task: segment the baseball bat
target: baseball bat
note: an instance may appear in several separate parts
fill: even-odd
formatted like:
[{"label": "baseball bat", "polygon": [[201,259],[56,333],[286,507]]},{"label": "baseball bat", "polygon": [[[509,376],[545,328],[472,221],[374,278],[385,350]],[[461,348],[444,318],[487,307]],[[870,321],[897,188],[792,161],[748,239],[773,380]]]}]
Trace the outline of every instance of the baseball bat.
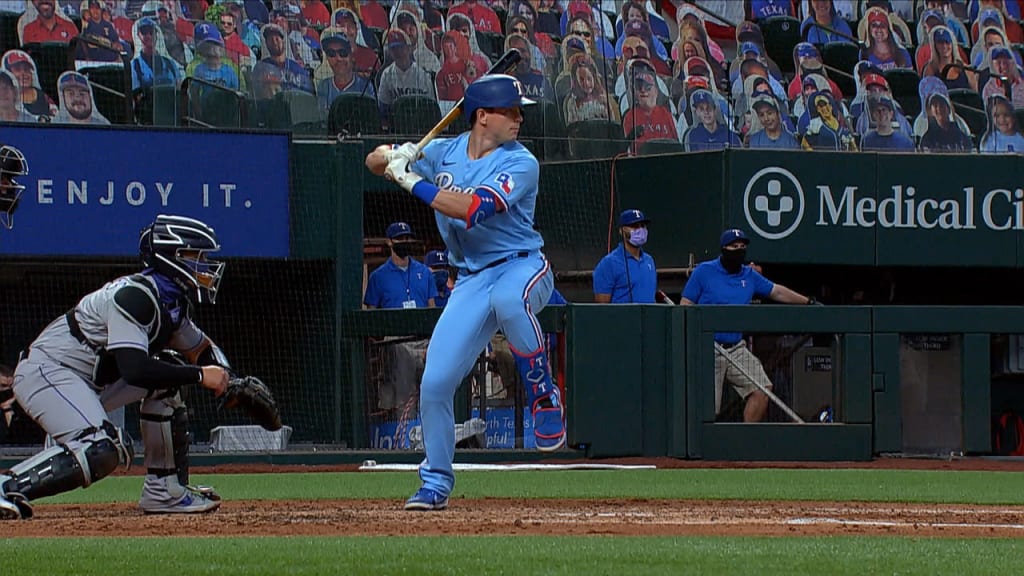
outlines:
[{"label": "baseball bat", "polygon": [[[459,100],[453,108],[417,143],[417,153],[421,152],[424,147],[428,144],[449,126],[462,112],[462,107],[464,102],[464,98]],[[512,48],[505,52],[499,60],[489,68],[486,74],[502,74],[512,72],[522,57],[517,49]]]},{"label": "baseball bat", "polygon": [[715,352],[720,354],[741,373],[745,377],[759,388],[766,396],[789,416],[794,422],[802,424],[806,422],[790,408],[768,388],[764,386],[751,376],[747,370],[733,359],[720,343],[714,342]]}]

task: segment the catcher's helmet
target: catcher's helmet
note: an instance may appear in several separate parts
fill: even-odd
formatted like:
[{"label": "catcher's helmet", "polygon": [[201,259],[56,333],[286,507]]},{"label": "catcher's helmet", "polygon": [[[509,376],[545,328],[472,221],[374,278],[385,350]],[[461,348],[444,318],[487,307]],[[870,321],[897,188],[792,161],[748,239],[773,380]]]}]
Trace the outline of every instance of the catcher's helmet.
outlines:
[{"label": "catcher's helmet", "polygon": [[0,223],[10,230],[13,226],[13,214],[16,209],[25,186],[17,182],[16,177],[25,176],[29,173],[28,164],[23,154],[19,149],[9,145],[2,145],[0,149]]},{"label": "catcher's helmet", "polygon": [[155,221],[141,231],[139,244],[140,256],[144,265],[171,280],[185,291],[186,295],[193,295],[196,303],[214,303],[224,267],[224,263],[207,259],[207,253],[220,251],[220,245],[212,228],[201,221],[185,217],[169,215],[158,215]]},{"label": "catcher's helmet", "polygon": [[484,108],[513,108],[536,103],[525,97],[522,85],[519,80],[511,76],[503,74],[489,74],[483,76],[468,86],[465,91],[463,105],[466,117],[471,122],[477,109]]}]

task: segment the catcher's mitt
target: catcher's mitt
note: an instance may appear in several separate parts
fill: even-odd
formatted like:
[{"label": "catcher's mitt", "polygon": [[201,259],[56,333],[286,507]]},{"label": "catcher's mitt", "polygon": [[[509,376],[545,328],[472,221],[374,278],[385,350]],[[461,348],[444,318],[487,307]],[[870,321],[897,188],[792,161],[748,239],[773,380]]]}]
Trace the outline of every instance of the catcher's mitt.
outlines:
[{"label": "catcher's mitt", "polygon": [[282,428],[281,418],[276,404],[268,387],[258,378],[251,376],[233,376],[229,381],[226,391],[221,397],[218,409],[239,408],[248,413],[254,421],[268,431],[275,431]]}]

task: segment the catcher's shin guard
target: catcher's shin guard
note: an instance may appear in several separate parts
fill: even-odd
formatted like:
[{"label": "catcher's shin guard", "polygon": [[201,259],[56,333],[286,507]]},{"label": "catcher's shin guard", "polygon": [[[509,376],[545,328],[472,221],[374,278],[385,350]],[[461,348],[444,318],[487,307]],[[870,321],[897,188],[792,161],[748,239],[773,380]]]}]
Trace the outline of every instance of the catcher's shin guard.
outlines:
[{"label": "catcher's shin guard", "polygon": [[537,449],[543,451],[552,451],[561,448],[565,443],[565,429],[563,409],[561,402],[559,389],[553,383],[545,352],[541,349],[529,356],[523,356],[513,351],[515,361],[526,390],[528,404],[534,419],[534,431]]},{"label": "catcher's shin guard", "polygon": [[[191,436],[188,431],[188,413],[178,394],[168,397],[156,396],[144,399],[140,411],[140,425],[145,453],[146,474],[160,478],[175,476],[179,486],[191,488],[209,498],[219,500],[220,498],[212,488],[207,486],[189,487],[189,465],[188,454]],[[148,488],[144,485],[144,493]]]},{"label": "catcher's shin guard", "polygon": [[112,424],[105,422],[102,428],[86,430],[67,443],[53,446],[42,451],[13,467],[10,471],[10,476],[0,488],[4,498],[18,505],[24,518],[32,516],[29,501],[66,492],[80,487],[84,488],[111,473],[119,463],[128,468],[133,457],[130,440],[126,440]]}]

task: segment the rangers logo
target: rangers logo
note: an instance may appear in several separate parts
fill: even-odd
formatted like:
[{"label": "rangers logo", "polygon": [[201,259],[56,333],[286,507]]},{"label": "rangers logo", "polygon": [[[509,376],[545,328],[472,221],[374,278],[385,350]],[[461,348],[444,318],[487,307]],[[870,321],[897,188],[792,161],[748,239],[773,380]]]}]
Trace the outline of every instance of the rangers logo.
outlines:
[{"label": "rangers logo", "polygon": [[515,184],[510,174],[502,172],[495,179],[504,194],[508,195],[514,190]]}]

